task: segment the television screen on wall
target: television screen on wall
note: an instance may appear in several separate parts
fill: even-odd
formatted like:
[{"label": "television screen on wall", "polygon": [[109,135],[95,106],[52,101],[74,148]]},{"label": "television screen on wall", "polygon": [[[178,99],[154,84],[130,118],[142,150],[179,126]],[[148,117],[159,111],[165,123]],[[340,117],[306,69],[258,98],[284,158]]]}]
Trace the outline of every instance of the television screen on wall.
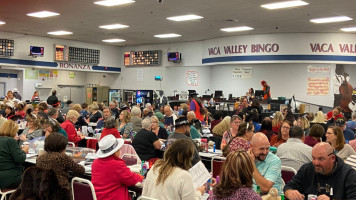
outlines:
[{"label": "television screen on wall", "polygon": [[44,47],[30,46],[30,55],[35,56],[43,56],[44,54]]}]

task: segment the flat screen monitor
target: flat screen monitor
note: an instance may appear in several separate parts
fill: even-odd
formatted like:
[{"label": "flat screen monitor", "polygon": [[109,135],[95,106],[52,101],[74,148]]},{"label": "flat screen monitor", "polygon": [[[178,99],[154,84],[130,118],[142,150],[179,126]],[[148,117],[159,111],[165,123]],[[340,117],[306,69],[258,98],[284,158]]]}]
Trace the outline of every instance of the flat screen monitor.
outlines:
[{"label": "flat screen monitor", "polygon": [[30,46],[30,55],[37,56],[43,56],[44,54],[44,47]]},{"label": "flat screen monitor", "polygon": [[151,90],[137,90],[136,93],[136,101],[137,105],[139,103],[152,103],[153,95],[153,91]]},{"label": "flat screen monitor", "polygon": [[260,99],[262,99],[263,98],[264,92],[263,90],[255,90],[255,98]]},{"label": "flat screen monitor", "polygon": [[215,98],[219,98],[223,96],[223,91],[215,90]]},{"label": "flat screen monitor", "polygon": [[173,62],[175,62],[180,61],[181,57],[180,59],[180,53],[178,52],[168,52],[167,55],[168,61]]}]

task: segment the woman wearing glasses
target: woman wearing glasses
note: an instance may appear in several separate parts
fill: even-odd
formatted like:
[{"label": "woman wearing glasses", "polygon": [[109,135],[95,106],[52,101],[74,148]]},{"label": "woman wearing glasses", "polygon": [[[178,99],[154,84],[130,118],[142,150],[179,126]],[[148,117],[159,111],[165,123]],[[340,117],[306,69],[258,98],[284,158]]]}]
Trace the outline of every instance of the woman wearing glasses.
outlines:
[{"label": "woman wearing glasses", "polygon": [[43,136],[43,131],[41,127],[39,118],[35,115],[30,112],[33,110],[29,109],[27,110],[27,114],[25,118],[27,122],[28,126],[25,128],[20,136],[21,141],[25,141],[34,139],[35,138]]},{"label": "woman wearing glasses", "polygon": [[230,126],[230,130],[226,131],[223,135],[222,141],[221,144],[221,149],[222,149],[229,143],[230,139],[236,136],[238,132],[239,126],[241,124],[242,120],[238,115],[233,115],[231,118]]},{"label": "woman wearing glasses", "polygon": [[234,151],[229,154],[228,155],[220,173],[220,182],[214,187],[213,192],[209,196],[208,200],[236,199],[253,200],[261,200],[261,197],[257,193],[252,190],[252,186],[253,182],[252,180],[253,176],[253,165],[247,152],[245,151],[241,150],[239,151]]},{"label": "woman wearing glasses", "polygon": [[341,128],[336,126],[332,126],[327,129],[326,136],[326,141],[335,149],[336,153],[337,156],[345,160],[346,159],[350,156],[352,155],[356,155],[355,151],[354,150],[351,145],[347,144],[345,144],[345,140],[343,132]]},{"label": "woman wearing glasses", "polygon": [[286,142],[288,140],[289,136],[289,131],[291,126],[292,126],[291,122],[284,120],[281,124],[278,135],[273,135],[271,139],[270,144],[272,146],[277,147],[281,144]]}]

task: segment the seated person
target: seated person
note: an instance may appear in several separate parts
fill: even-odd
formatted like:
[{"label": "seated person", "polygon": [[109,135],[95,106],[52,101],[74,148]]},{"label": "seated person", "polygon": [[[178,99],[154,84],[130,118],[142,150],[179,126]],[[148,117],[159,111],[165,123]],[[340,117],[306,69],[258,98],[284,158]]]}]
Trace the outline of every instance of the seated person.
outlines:
[{"label": "seated person", "polygon": [[97,123],[96,129],[101,129],[105,127],[105,124],[108,117],[112,116],[110,108],[104,108],[103,111],[103,118],[100,119]]},{"label": "seated person", "polygon": [[195,191],[192,178],[188,170],[192,167],[191,162],[194,154],[195,148],[194,144],[190,140],[186,139],[178,139],[171,144],[164,154],[164,159],[156,161],[152,169],[148,172],[146,180],[145,179],[142,195],[158,199],[178,199],[195,200],[199,200],[205,191],[205,186],[197,188]]},{"label": "seated person", "polygon": [[262,120],[260,132],[264,133],[267,137],[270,142],[271,139],[276,133],[273,132],[272,125],[272,121],[270,117],[266,117]]},{"label": "seated person", "polygon": [[27,112],[26,118],[25,118],[27,122],[27,127],[25,128],[20,136],[20,140],[23,141],[31,140],[35,138],[43,136],[43,132],[42,128],[40,124],[40,121],[37,116],[31,113],[31,109],[28,109]]},{"label": "seated person", "polygon": [[321,138],[322,138],[325,132],[324,127],[322,125],[318,124],[314,124],[310,129],[309,135],[305,137],[304,143],[312,147],[316,144],[320,142],[321,142]]},{"label": "seated person", "polygon": [[177,117],[173,112],[172,108],[168,105],[167,104],[164,108],[164,115],[165,113],[164,120],[164,124],[165,126],[169,126],[171,127],[175,125],[175,121],[177,118]]},{"label": "seated person", "polygon": [[6,105],[5,108],[5,116],[4,116],[6,119],[16,121],[18,118],[15,114],[14,108],[10,106]]},{"label": "seated person", "polygon": [[100,140],[106,136],[110,134],[111,134],[116,138],[121,138],[121,136],[117,129],[118,125],[116,120],[115,117],[116,116],[109,116],[106,120],[105,127],[102,131],[101,135]]},{"label": "seated person", "polygon": [[[231,139],[237,135],[238,131],[238,129],[242,121],[240,117],[236,115],[233,115],[231,118],[230,126],[231,128],[223,134],[223,136],[221,144],[221,149],[223,149],[225,145],[227,145]],[[217,126],[219,126],[218,124]]]},{"label": "seated person", "polygon": [[44,132],[46,137],[50,135],[52,132],[56,132],[63,135],[64,136],[68,139],[67,133],[66,132],[55,119],[49,117],[46,119],[41,120],[41,123],[43,131]]},{"label": "seated person", "polygon": [[340,127],[342,129],[344,137],[346,141],[354,140],[355,139],[355,135],[354,132],[346,128],[346,119],[344,118],[337,118],[335,121],[334,125]]},{"label": "seated person", "polygon": [[253,175],[254,181],[253,186],[256,191],[257,185],[260,185],[261,193],[265,194],[269,192],[272,187],[276,188],[280,192],[282,184],[281,171],[281,160],[275,155],[269,151],[270,143],[269,145],[268,138],[262,133],[257,133],[252,137],[251,144],[251,149],[249,150],[249,154],[252,161],[254,167],[254,171]]},{"label": "seated person", "polygon": [[341,128],[337,126],[330,126],[327,131],[326,134],[326,140],[336,151],[336,155],[342,159],[344,160],[348,158],[348,157],[352,155],[356,155],[356,153],[350,144],[345,144],[345,139]]},{"label": "seated person", "polygon": [[14,139],[17,135],[18,127],[13,120],[7,120],[2,126],[0,130],[0,172],[0,189],[11,188],[16,188],[20,184],[22,176],[23,170],[23,164],[26,159],[26,154],[28,151],[29,147],[27,146],[21,149],[20,149],[18,144],[16,140]]},{"label": "seated person", "polygon": [[[231,117],[230,116],[226,116],[222,121],[215,126],[212,130],[213,135],[217,137],[223,137],[224,133],[230,130]],[[241,122],[241,118],[239,116],[239,118]]]},{"label": "seated person", "polygon": [[160,127],[159,125],[159,121],[157,117],[156,116],[152,116],[150,119],[151,119],[152,125],[152,132],[154,132],[159,139],[166,139],[168,138],[168,134],[165,128]]},{"label": "seated person", "polygon": [[253,127],[252,123],[245,123],[247,122],[243,123],[239,126],[237,135],[231,139],[227,145],[223,148],[222,153],[223,151],[223,156],[226,157],[230,152],[235,151],[241,150],[248,151],[250,148],[250,142],[254,133],[254,125]]},{"label": "seated person", "polygon": [[333,199],[356,199],[356,182],[354,181],[356,178],[356,171],[350,166],[344,163],[343,159],[336,156],[333,147],[329,144],[324,142],[320,142],[313,147],[312,152],[313,161],[302,166],[292,180],[286,184],[283,190],[286,198],[293,200],[305,199],[310,194],[317,195],[317,199],[330,199],[330,193],[331,187],[333,192]]},{"label": "seated person", "polygon": [[253,175],[254,169],[253,164],[247,152],[243,150],[239,150],[237,151],[233,151],[229,153],[223,166],[220,173],[221,178],[219,183],[213,188],[213,192],[209,196],[208,200],[231,199],[236,199],[263,200],[256,192],[252,190],[253,180]]},{"label": "seated person", "polygon": [[16,108],[17,108],[15,114],[19,119],[24,119],[26,115],[25,110],[24,112],[25,104],[27,103],[23,102],[19,102]]},{"label": "seated person", "polygon": [[188,121],[192,124],[193,128],[194,126],[196,130],[200,133],[202,132],[202,125],[200,120],[196,119],[194,111],[189,111],[187,114]]},{"label": "seated person", "polygon": [[82,133],[78,135],[74,125],[76,123],[79,116],[79,114],[77,111],[73,110],[69,110],[66,117],[66,121],[61,124],[61,126],[66,132],[68,136],[68,141],[71,142],[75,143],[76,146],[82,147],[86,147],[86,142],[85,137]]},{"label": "seated person", "polygon": [[142,182],[143,178],[141,175],[131,172],[129,168],[126,166],[125,161],[120,158],[120,150],[124,143],[124,140],[120,138],[116,138],[110,134],[105,137],[99,141],[99,149],[96,155],[97,155],[98,159],[95,159],[92,165],[92,178],[91,180],[94,186],[97,199],[100,200],[113,200],[122,199],[127,200],[131,199],[128,192],[128,187],[134,185],[139,182]]},{"label": "seated person", "polygon": [[132,134],[133,128],[131,122],[130,124],[131,114],[126,110],[122,110],[119,116],[119,121],[120,121],[118,126],[118,130],[120,134],[121,134],[124,139],[130,139],[132,138]]},{"label": "seated person", "polygon": [[292,125],[289,121],[284,120],[281,125],[279,130],[278,135],[274,135],[272,136],[270,141],[270,145],[274,147],[277,147],[283,143],[284,143],[288,140],[289,136],[289,131]]},{"label": "seated person", "polygon": [[216,110],[213,116],[214,120],[212,121],[211,122],[210,132],[215,136],[215,135],[213,131],[214,127],[221,122],[223,118],[223,114],[222,111],[217,110],[217,112]]},{"label": "seated person", "polygon": [[[88,126],[88,124],[85,119],[81,114],[78,118],[78,120],[75,124],[75,127],[78,128],[82,128],[82,126]],[[80,104],[75,104],[72,106],[73,110],[74,110],[78,112],[80,114],[82,110],[82,108]]]},{"label": "seated person", "polygon": [[141,160],[146,161],[150,160],[152,158],[156,158],[160,156],[156,153],[156,150],[160,150],[161,146],[161,144],[156,134],[151,131],[152,123],[151,119],[149,118],[145,118],[142,122],[142,129],[137,133],[132,142],[132,145]]},{"label": "seated person", "polygon": [[25,170],[22,181],[19,187],[10,197],[10,200],[29,199],[37,199],[39,196],[41,199],[62,200],[67,199],[71,199],[71,194],[69,189],[62,187],[59,183],[55,173],[53,170],[48,170],[37,167],[30,167]]},{"label": "seated person", "polygon": [[109,104],[109,108],[112,114],[115,118],[116,119],[118,119],[119,115],[119,110],[116,106],[115,102],[110,102]]},{"label": "seated person", "polygon": [[88,119],[87,118],[87,122],[97,123],[102,116],[100,112],[99,111],[99,106],[96,104],[91,104],[89,107],[89,108],[91,112]]},{"label": "seated person", "polygon": [[67,144],[67,139],[63,135],[56,133],[51,133],[45,140],[44,149],[46,153],[37,157],[36,166],[44,169],[51,170],[55,172],[59,182],[60,186],[65,188],[70,189],[70,186],[68,180],[68,171],[71,171],[76,174],[84,174],[85,170],[84,167],[78,164],[69,156],[65,152]]},{"label": "seated person", "polygon": [[130,120],[131,123],[133,127],[133,131],[134,131],[138,132],[141,128],[142,130],[142,123],[141,112],[140,108],[136,107],[133,107],[131,111],[132,116]]}]

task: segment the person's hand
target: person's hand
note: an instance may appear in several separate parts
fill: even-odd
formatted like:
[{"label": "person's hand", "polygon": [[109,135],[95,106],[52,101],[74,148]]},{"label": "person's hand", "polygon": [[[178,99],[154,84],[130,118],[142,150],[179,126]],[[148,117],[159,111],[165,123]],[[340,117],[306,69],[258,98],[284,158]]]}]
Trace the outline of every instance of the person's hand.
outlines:
[{"label": "person's hand", "polygon": [[198,191],[200,192],[202,196],[204,195],[206,188],[206,187],[204,184],[202,187],[198,187],[197,190]]},{"label": "person's hand", "polygon": [[80,135],[80,138],[83,139],[86,137],[84,135]]},{"label": "person's hand", "polygon": [[26,154],[28,153],[29,149],[29,145],[25,145],[22,149]]},{"label": "person's hand", "polygon": [[252,151],[252,150],[251,148],[248,152],[248,153],[253,164],[255,163],[255,156]]},{"label": "person's hand", "polygon": [[18,135],[17,134],[14,138],[15,140],[19,140],[20,139]]},{"label": "person's hand", "polygon": [[19,138],[21,139],[19,140],[26,141],[26,134],[21,134]]},{"label": "person's hand", "polygon": [[290,200],[304,200],[305,196],[301,194],[296,190],[287,190],[285,193],[285,197],[286,197]]},{"label": "person's hand", "polygon": [[320,200],[330,200],[330,198],[326,195],[323,194],[323,195],[318,196],[317,199]]},{"label": "person's hand", "polygon": [[217,179],[213,178],[212,179],[211,187],[215,187],[217,184],[216,180]]},{"label": "person's hand", "polygon": [[45,138],[47,138],[51,133],[52,132],[46,131],[45,134]]}]

